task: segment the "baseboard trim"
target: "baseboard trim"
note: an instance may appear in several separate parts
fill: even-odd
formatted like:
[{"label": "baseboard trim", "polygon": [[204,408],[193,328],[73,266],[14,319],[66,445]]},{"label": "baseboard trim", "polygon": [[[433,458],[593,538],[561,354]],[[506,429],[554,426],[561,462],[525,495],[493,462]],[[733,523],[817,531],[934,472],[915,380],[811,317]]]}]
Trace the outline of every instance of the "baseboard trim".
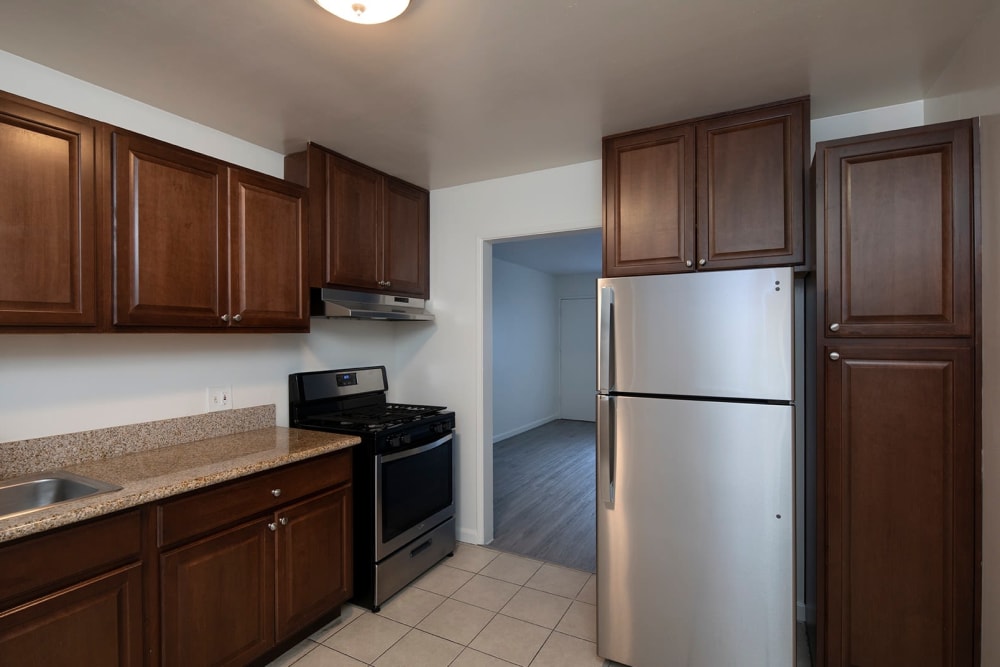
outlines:
[{"label": "baseboard trim", "polygon": [[482,540],[477,531],[459,527],[456,532],[456,540],[469,544],[478,545],[482,545]]},{"label": "baseboard trim", "polygon": [[493,436],[493,444],[520,434],[548,423],[559,419],[558,415],[551,415],[516,428]]}]

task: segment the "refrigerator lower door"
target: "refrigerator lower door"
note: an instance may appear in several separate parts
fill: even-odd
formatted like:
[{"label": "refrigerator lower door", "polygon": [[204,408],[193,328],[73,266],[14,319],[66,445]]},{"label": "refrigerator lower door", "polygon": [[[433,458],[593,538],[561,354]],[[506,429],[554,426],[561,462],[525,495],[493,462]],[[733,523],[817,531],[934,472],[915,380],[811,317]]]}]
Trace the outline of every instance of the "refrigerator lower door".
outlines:
[{"label": "refrigerator lower door", "polygon": [[609,409],[599,413],[598,429],[614,429],[604,437],[609,454],[599,465],[614,465],[614,498],[597,489],[597,525],[598,655],[634,667],[745,667],[749,665],[792,667],[795,653],[793,433],[793,408],[789,406],[612,396]]}]

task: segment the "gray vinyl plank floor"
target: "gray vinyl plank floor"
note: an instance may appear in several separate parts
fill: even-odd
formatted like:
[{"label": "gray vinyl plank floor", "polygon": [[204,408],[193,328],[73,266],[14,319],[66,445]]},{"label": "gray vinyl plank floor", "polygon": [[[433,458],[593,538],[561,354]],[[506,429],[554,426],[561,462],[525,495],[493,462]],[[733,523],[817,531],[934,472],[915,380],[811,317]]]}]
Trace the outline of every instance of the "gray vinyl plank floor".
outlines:
[{"label": "gray vinyl plank floor", "polygon": [[593,422],[566,420],[557,420],[494,444],[494,539],[490,547],[590,572],[596,571],[595,426]]}]

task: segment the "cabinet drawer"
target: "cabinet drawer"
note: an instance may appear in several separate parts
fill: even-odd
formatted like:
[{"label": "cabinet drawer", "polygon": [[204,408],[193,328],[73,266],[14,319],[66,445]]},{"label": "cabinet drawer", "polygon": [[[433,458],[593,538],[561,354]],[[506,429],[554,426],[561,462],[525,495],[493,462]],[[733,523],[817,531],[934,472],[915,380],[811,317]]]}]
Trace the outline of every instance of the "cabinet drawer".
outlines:
[{"label": "cabinet drawer", "polygon": [[256,514],[268,512],[281,505],[329,487],[350,481],[351,473],[351,451],[345,450],[334,454],[304,461],[237,481],[222,484],[163,503],[157,507],[158,545],[164,547],[234,523]]},{"label": "cabinet drawer", "polygon": [[59,588],[88,576],[108,570],[115,566],[139,559],[141,543],[140,514],[137,509],[122,514],[89,522],[64,529],[49,532],[0,547],[0,606],[6,606]]}]

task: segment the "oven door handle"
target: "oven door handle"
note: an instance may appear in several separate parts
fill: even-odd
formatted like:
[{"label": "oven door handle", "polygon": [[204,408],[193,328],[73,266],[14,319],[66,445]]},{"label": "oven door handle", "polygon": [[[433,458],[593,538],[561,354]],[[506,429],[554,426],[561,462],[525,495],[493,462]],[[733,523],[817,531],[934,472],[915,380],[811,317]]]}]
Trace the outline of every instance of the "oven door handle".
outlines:
[{"label": "oven door handle", "polygon": [[381,455],[377,458],[383,463],[394,461],[417,455],[428,451],[444,444],[453,438],[451,432],[449,434],[431,443],[412,449],[386,455]]}]

